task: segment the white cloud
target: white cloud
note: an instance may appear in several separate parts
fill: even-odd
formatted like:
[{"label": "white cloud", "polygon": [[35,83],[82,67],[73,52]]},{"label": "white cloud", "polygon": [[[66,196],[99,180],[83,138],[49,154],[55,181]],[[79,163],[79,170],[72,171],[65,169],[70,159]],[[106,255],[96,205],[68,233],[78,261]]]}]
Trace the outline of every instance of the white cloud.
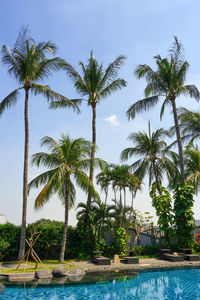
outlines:
[{"label": "white cloud", "polygon": [[117,121],[117,116],[115,115],[111,115],[111,116],[104,119],[104,120],[108,122],[113,126],[119,126],[120,124],[118,120]]}]

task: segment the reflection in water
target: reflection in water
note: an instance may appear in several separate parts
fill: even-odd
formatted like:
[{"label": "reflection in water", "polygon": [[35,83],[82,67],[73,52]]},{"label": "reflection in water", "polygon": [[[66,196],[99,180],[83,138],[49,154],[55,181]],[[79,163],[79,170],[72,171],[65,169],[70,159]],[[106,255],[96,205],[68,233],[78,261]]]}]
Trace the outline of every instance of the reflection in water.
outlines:
[{"label": "reflection in water", "polygon": [[[181,269],[179,270],[168,270],[152,272],[142,272],[138,275],[133,277],[128,276],[124,276],[120,278],[115,278],[109,281],[105,275],[102,279],[104,280],[95,283],[69,284],[63,284],[63,282],[49,286],[45,286],[43,283],[34,288],[26,284],[24,289],[20,286],[14,286],[13,284],[7,285],[5,290],[0,295],[0,299],[6,300],[10,299],[14,300],[18,299],[35,300],[41,300],[45,299],[52,300],[78,300],[83,299],[98,300],[132,300],[130,299],[139,300],[165,300],[163,299],[172,300],[196,300],[200,298],[200,269]],[[85,280],[89,280],[87,277]]]},{"label": "reflection in water", "polygon": [[4,285],[0,283],[0,295],[2,293],[5,288],[5,286]]}]

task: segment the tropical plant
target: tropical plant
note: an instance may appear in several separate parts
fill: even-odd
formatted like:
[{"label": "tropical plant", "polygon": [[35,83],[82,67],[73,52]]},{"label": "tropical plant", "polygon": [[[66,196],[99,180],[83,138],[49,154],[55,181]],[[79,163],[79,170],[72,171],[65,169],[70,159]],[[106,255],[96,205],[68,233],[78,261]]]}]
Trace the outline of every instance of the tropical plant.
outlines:
[{"label": "tropical plant", "polygon": [[129,227],[130,221],[130,217],[129,219],[130,213],[132,209],[130,206],[124,206],[121,200],[116,200],[112,199],[113,203],[114,204],[110,205],[110,216],[111,220],[113,220],[112,224],[115,226],[120,227],[126,228]]},{"label": "tropical plant", "polygon": [[189,182],[195,187],[197,193],[200,187],[200,151],[198,145],[194,146],[194,145],[190,143],[186,148],[184,155],[186,170],[185,169],[186,177],[186,181]]},{"label": "tropical plant", "polygon": [[109,186],[111,183],[111,166],[107,165],[103,168],[103,169],[96,177],[97,184],[99,184],[100,185],[102,190],[104,190],[105,194],[105,205],[107,204],[108,192]]},{"label": "tropical plant", "polygon": [[126,195],[127,189],[131,192],[132,198],[132,207],[133,205],[133,198],[135,197],[137,190],[141,189],[141,184],[142,182],[138,179],[136,175],[131,172],[131,169],[129,165],[124,165],[126,164],[121,165],[111,164],[110,167],[111,167],[110,178],[114,192],[115,197],[115,201],[117,201],[117,190],[119,193],[119,199],[122,206],[122,200],[124,196],[124,207],[126,207]]},{"label": "tropical plant", "polygon": [[[82,76],[71,64],[67,63],[64,65],[64,69],[72,80],[74,81],[74,85],[78,93],[82,96],[86,96],[88,98],[82,100],[87,101],[88,106],[92,107],[92,141],[93,145],[91,153],[91,162],[89,178],[93,183],[94,173],[94,162],[96,146],[96,106],[100,103],[101,99],[105,98],[112,94],[112,92],[116,91],[126,86],[126,81],[120,78],[117,78],[118,71],[125,61],[125,56],[120,56],[105,69],[103,67],[103,63],[100,65],[93,55],[91,51],[91,55],[86,66],[83,62],[79,62],[80,68],[81,66]],[[64,107],[68,104],[63,101],[56,101],[50,106],[53,108]],[[89,206],[91,201],[91,196],[89,193],[88,200]]]},{"label": "tropical plant", "polygon": [[174,216],[172,206],[172,200],[170,195],[168,191],[163,187],[162,188],[162,194],[157,195],[158,188],[156,183],[155,182],[152,184],[152,188],[150,192],[150,195],[152,199],[152,204],[153,206],[156,210],[156,214],[158,217],[158,222],[159,228],[164,234],[165,240],[168,247],[170,247],[171,240],[173,236],[174,232],[173,223],[174,225]]},{"label": "tropical plant", "polygon": [[[67,234],[68,218],[69,210],[74,204],[76,193],[73,179],[79,187],[87,193],[90,189],[94,197],[99,197],[91,181],[84,171],[89,169],[90,163],[91,143],[81,138],[72,140],[69,136],[62,135],[62,137],[57,143],[52,137],[44,137],[41,141],[41,146],[47,146],[51,152],[47,153],[43,152],[37,153],[32,156],[32,165],[40,166],[42,165],[51,169],[39,175],[29,183],[29,190],[34,187],[38,188],[41,185],[45,185],[35,200],[35,208],[38,209],[42,207],[50,198],[56,192],[65,206],[65,223],[63,233],[62,245],[60,255],[59,261],[63,261],[65,251]],[[95,158],[95,165],[104,163],[99,159]]]},{"label": "tropical plant", "polygon": [[135,117],[137,113],[148,110],[156,106],[159,100],[159,98],[164,97],[164,101],[162,105],[161,112],[160,116],[162,117],[166,105],[171,105],[172,107],[176,132],[176,136],[178,145],[180,166],[181,180],[182,185],[184,185],[185,178],[184,177],[184,164],[182,144],[176,106],[176,98],[182,95],[187,96],[187,95],[198,100],[200,96],[198,89],[195,85],[184,85],[189,65],[189,64],[184,58],[183,52],[183,48],[181,44],[175,36],[175,41],[173,46],[169,53],[169,58],[163,58],[159,55],[154,57],[156,61],[157,68],[156,72],[149,66],[145,64],[136,67],[135,74],[138,79],[145,77],[147,84],[145,91],[145,98],[136,102],[128,108],[127,115],[128,119]]},{"label": "tropical plant", "polygon": [[[193,142],[196,139],[200,137],[200,112],[198,111],[192,111],[182,107],[183,108],[178,109],[178,118],[180,125],[181,132],[183,141],[188,140],[189,140],[189,143]],[[173,133],[174,129],[172,126],[172,131]]]},{"label": "tropical plant", "polygon": [[151,132],[150,121],[149,124],[148,133],[144,132],[134,132],[129,135],[128,139],[134,143],[134,147],[130,147],[123,150],[121,154],[121,160],[125,161],[133,156],[142,156],[131,165],[134,171],[136,176],[142,181],[147,173],[149,176],[149,186],[151,186],[153,180],[155,179],[160,195],[162,194],[161,184],[162,185],[163,174],[166,173],[169,180],[174,171],[175,167],[173,163],[170,158],[173,154],[173,152],[169,150],[166,143],[163,138],[171,136],[168,131],[161,128],[155,131],[156,132]]},{"label": "tropical plant", "polygon": [[193,197],[194,191],[194,187],[189,183],[185,182],[184,186],[180,185],[177,185],[174,189],[174,203],[175,223],[176,235],[178,239],[178,243],[181,248],[187,248],[188,246],[190,249],[194,241],[193,232],[195,224],[194,221],[194,216],[193,209],[194,201]]},{"label": "tropical plant", "polygon": [[65,101],[66,106],[77,109],[76,101],[70,100],[63,96],[51,90],[49,86],[38,83],[47,78],[55,72],[59,71],[64,62],[61,58],[55,57],[48,59],[46,55],[50,54],[54,55],[56,52],[56,46],[51,42],[40,42],[37,44],[28,34],[28,30],[22,30],[19,34],[17,40],[12,49],[5,45],[3,45],[1,51],[2,63],[8,66],[8,74],[14,75],[20,86],[3,99],[0,104],[0,116],[4,111],[4,110],[15,105],[20,95],[20,91],[24,90],[25,94],[24,120],[25,122],[25,137],[24,160],[23,185],[23,201],[22,224],[18,259],[22,258],[24,254],[25,248],[26,222],[27,210],[28,182],[28,163],[29,141],[28,107],[30,91],[36,95],[40,94],[44,96],[49,100],[56,100]]}]

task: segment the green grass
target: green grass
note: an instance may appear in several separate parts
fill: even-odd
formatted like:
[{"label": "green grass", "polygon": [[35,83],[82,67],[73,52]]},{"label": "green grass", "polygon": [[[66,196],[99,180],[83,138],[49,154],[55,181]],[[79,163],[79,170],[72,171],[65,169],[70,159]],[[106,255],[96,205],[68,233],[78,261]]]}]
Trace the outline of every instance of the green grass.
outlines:
[{"label": "green grass", "polygon": [[[16,269],[16,268],[11,269],[3,268],[2,267],[1,272],[5,274],[8,273],[10,274],[15,273],[20,273],[33,272],[44,269],[49,269],[51,271],[53,270],[55,266],[48,266],[44,267],[40,265],[36,270],[34,267],[28,268],[25,269],[21,268],[17,270]],[[67,269],[70,270],[74,268],[75,266],[76,265],[72,265],[70,266],[66,266]]]},{"label": "green grass", "polygon": [[57,260],[43,260],[43,262],[42,260],[43,264],[65,264],[71,262],[73,261],[71,260],[66,260],[63,262],[62,263]]}]

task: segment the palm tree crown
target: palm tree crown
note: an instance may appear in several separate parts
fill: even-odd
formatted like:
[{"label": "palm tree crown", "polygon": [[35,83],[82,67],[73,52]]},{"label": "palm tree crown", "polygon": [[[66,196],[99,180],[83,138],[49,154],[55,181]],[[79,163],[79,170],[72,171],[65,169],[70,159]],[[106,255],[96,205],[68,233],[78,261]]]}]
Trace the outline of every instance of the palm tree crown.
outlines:
[{"label": "palm tree crown", "polygon": [[170,133],[162,128],[159,129],[154,132],[151,132],[150,123],[149,121],[149,128],[148,133],[144,132],[131,133],[128,138],[136,147],[130,147],[123,150],[121,154],[121,158],[124,162],[133,156],[140,156],[142,157],[131,165],[134,170],[137,177],[142,181],[146,174],[149,174],[149,185],[151,185],[153,179],[155,178],[159,192],[162,193],[161,188],[161,183],[163,175],[163,171],[167,173],[168,177],[170,177],[170,171],[173,165],[169,157],[169,156],[173,154],[172,151],[168,150],[167,145],[163,138],[170,137]]},{"label": "palm tree crown", "polygon": [[[98,195],[91,181],[84,171],[88,169],[90,164],[90,155],[92,144],[88,141],[81,138],[73,140],[68,136],[64,136],[57,142],[50,137],[44,137],[41,142],[42,146],[46,145],[51,152],[47,153],[43,152],[37,153],[32,156],[32,163],[38,167],[42,165],[50,169],[36,177],[36,178],[29,183],[29,189],[43,185],[45,185],[35,200],[35,208],[37,209],[43,206],[50,198],[52,194],[57,193],[62,201],[65,205],[65,224],[62,247],[60,255],[60,261],[64,260],[68,220],[68,209],[73,205],[75,198],[75,187],[73,183],[73,180],[87,193],[89,189],[93,194],[93,196],[98,198]],[[102,164],[101,159],[96,159],[96,163]]]},{"label": "palm tree crown", "polygon": [[184,58],[182,45],[175,36],[175,41],[173,47],[169,53],[169,58],[163,58],[159,55],[154,57],[156,61],[157,70],[155,71],[149,66],[145,64],[136,67],[135,74],[138,79],[145,77],[147,84],[145,90],[145,98],[136,102],[128,109],[127,114],[127,118],[134,118],[136,114],[142,111],[146,111],[156,106],[158,102],[160,97],[163,97],[164,99],[161,110],[161,118],[164,112],[165,106],[169,104],[172,105],[178,145],[179,150],[180,162],[181,177],[182,185],[184,182],[184,169],[183,156],[182,143],[180,135],[180,130],[177,117],[176,98],[182,95],[188,95],[194,99],[199,100],[200,95],[198,90],[195,85],[185,85],[186,77],[189,66],[189,64]]},{"label": "palm tree crown", "polygon": [[198,145],[194,146],[191,142],[186,148],[184,155],[185,156],[186,174],[186,180],[191,182],[194,187],[195,187],[197,193],[199,191],[200,185],[200,151]]}]

